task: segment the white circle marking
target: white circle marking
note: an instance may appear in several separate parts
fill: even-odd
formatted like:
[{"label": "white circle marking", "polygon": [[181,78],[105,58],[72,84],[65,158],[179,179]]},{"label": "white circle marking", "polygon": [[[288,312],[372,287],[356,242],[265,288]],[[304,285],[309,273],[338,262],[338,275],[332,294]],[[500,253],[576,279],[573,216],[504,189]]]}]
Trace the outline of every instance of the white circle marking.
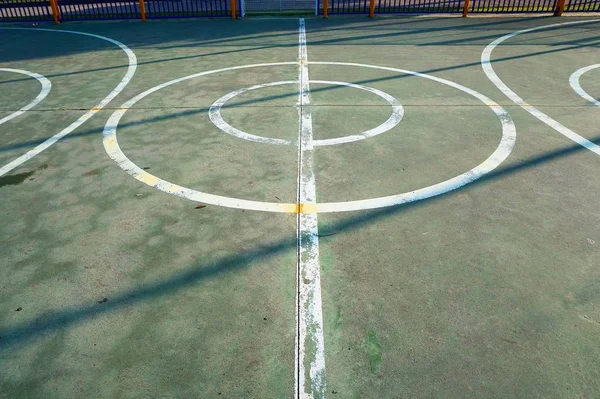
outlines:
[{"label": "white circle marking", "polygon": [[78,118],[78,119],[62,130],[27,152],[0,168],[0,176],[4,175],[40,153],[48,148],[83,124],[95,114],[103,108],[111,101],[124,89],[134,76],[137,66],[137,59],[133,51],[124,44],[116,40],[103,36],[85,32],[40,28],[1,27],[0,29],[13,30],[43,31],[81,35],[100,39],[111,43],[117,46],[124,51],[128,58],[128,66],[125,74],[117,86],[103,99],[94,107]]},{"label": "white circle marking", "polygon": [[[493,153],[482,163],[460,175],[440,183],[410,192],[382,197],[355,201],[322,203],[315,204],[311,212],[337,212],[379,208],[411,202],[428,198],[448,192],[473,182],[497,167],[508,157],[514,146],[516,138],[516,129],[511,117],[503,108],[483,94],[454,82],[427,74],[395,68],[354,63],[332,62],[309,62],[309,64],[324,65],[350,66],[383,70],[413,75],[435,81],[457,89],[473,96],[488,105],[501,122],[502,132],[500,143]],[[294,65],[298,62],[280,62],[239,66],[203,72],[176,79],[151,88],[129,100],[113,113],[105,125],[103,142],[106,152],[123,169],[137,180],[162,191],[194,201],[232,208],[285,213],[298,211],[298,204],[291,203],[285,204],[247,200],[211,194],[191,189],[171,183],[149,173],[134,164],[120,149],[116,135],[118,123],[127,110],[143,98],[165,87],[193,78],[227,71],[258,67],[284,65]]]},{"label": "white circle marking", "polygon": [[0,125],[13,119],[31,109],[43,100],[49,93],[52,87],[51,83],[47,78],[42,75],[28,71],[19,69],[4,68],[0,68],[0,71],[22,74],[35,78],[41,85],[41,90],[37,96],[29,103],[17,111],[12,113],[5,117],[0,119]]},{"label": "white circle marking", "polygon": [[596,99],[590,95],[581,87],[580,83],[580,79],[583,74],[596,68],[600,68],[600,64],[594,64],[589,66],[581,68],[575,72],[570,76],[569,81],[570,85],[576,93],[594,105],[600,106],[600,101]]},{"label": "white circle marking", "polygon": [[[375,94],[387,101],[392,106],[392,113],[386,121],[377,127],[356,135],[327,139],[313,140],[313,147],[341,144],[352,142],[361,140],[381,134],[395,127],[402,119],[404,114],[404,110],[401,104],[392,96],[380,90],[356,84],[336,81],[311,80],[310,83],[344,86],[355,88],[367,91]],[[260,84],[236,90],[223,96],[213,103],[209,110],[209,116],[212,122],[220,129],[226,133],[242,139],[260,143],[264,143],[278,145],[298,145],[297,141],[292,141],[283,139],[263,137],[245,132],[232,126],[224,120],[221,114],[221,108],[228,101],[236,96],[252,90],[268,87],[292,84],[297,85],[297,81],[279,81],[268,83]]]}]

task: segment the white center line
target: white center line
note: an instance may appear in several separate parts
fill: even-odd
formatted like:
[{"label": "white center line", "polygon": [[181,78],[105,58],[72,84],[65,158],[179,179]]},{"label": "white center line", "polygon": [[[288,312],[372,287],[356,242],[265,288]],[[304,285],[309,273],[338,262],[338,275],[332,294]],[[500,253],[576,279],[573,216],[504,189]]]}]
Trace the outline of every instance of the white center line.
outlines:
[{"label": "white center line", "polygon": [[310,106],[310,95],[305,26],[304,19],[299,19],[299,102],[298,107],[299,125],[298,201],[298,274],[296,357],[296,398],[324,398],[326,389],[323,326],[321,295],[318,229],[318,220],[315,207],[316,201],[316,187],[313,166],[313,136]]}]

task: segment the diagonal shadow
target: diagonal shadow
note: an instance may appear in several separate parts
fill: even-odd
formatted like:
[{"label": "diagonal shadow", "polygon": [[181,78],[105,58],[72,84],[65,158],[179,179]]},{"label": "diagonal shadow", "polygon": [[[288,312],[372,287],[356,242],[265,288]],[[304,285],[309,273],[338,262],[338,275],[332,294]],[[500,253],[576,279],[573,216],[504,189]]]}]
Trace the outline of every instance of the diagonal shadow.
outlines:
[{"label": "diagonal shadow", "polygon": [[[190,107],[184,111],[144,119],[134,122],[126,122],[118,124],[121,127],[132,126],[178,118],[208,112],[209,107],[202,107],[196,108]],[[297,91],[291,91],[282,94],[266,96],[250,100],[240,101],[230,101],[222,107],[223,109],[242,106],[250,106],[274,100],[287,98],[294,99],[298,95]],[[551,49],[524,54],[497,58],[492,59],[494,64],[500,62],[556,53],[570,50],[590,47],[589,43],[582,44],[574,44],[570,46],[557,49]],[[17,149],[33,147],[42,143],[48,139],[46,138],[25,141],[0,147],[0,152],[5,152]],[[479,60],[475,62],[466,63],[445,67],[435,68],[419,71],[421,73],[429,74],[477,66],[481,65]],[[353,81],[352,83],[363,85],[379,82],[389,81],[399,78],[415,77],[413,75],[401,74],[394,74],[389,76]],[[95,128],[69,134],[60,140],[68,140],[91,135],[101,133],[102,129]],[[341,89],[339,86],[328,86],[324,87],[311,88],[311,92],[322,92]],[[39,110],[31,110],[30,112],[47,112]],[[110,110],[110,107],[106,107],[105,110]]]},{"label": "diagonal shadow", "polygon": [[[160,281],[142,285],[112,297],[108,302],[101,305],[94,303],[48,312],[30,322],[11,326],[0,330],[0,352],[12,346],[24,344],[29,341],[43,335],[91,320],[106,313],[117,311],[128,305],[133,305],[159,297],[175,294],[185,289],[228,273],[239,271],[296,247],[297,239],[295,235],[243,253],[224,257],[211,263],[190,265],[187,270]],[[328,230],[337,233],[341,233],[362,227],[388,217],[420,207],[435,201],[442,201],[449,196],[495,180],[512,177],[516,174],[552,161],[570,156],[584,150],[582,146],[575,144],[554,151],[532,157],[511,165],[495,170],[470,184],[448,193],[421,201],[364,212],[357,216],[350,216],[329,226]],[[600,143],[600,135],[591,140],[596,143]]]},{"label": "diagonal shadow", "polygon": [[[364,36],[360,36],[360,40],[387,37],[404,37],[411,35],[441,31],[447,32],[458,29],[467,30],[479,27],[488,27],[492,25],[499,25],[509,23],[523,22],[531,20],[540,20],[540,17],[532,17],[488,22],[481,24],[471,24],[467,25],[461,24],[448,26],[440,28],[427,28],[405,31],[386,33],[382,33]],[[297,47],[297,42],[285,44],[273,44],[257,46],[241,49],[239,43],[234,50],[224,50],[178,57],[164,58],[154,60],[138,62],[138,66],[157,64],[168,62],[195,59],[204,57],[246,52],[276,48],[284,48]],[[117,69],[128,67],[122,64],[108,67],[93,68],[80,71],[49,74],[45,77],[50,78],[77,75]],[[319,40],[315,41],[311,40],[309,45],[343,45],[343,42],[356,40],[356,37],[346,38],[337,37],[332,39]],[[0,85],[4,83],[11,83],[31,80],[28,78],[19,77],[14,79],[0,81]],[[483,37],[471,37],[459,40],[464,44],[466,42],[473,42],[479,39],[491,37],[492,36],[485,36]],[[200,44],[189,43],[179,46],[185,48],[206,46],[205,41]],[[335,29],[329,28],[318,29],[311,29],[311,34],[320,32],[327,33]],[[420,44],[420,46],[434,45],[441,45],[445,42],[431,42]],[[249,37],[241,36],[236,40],[243,40],[252,39],[255,37]],[[282,36],[289,36],[291,32],[281,33]],[[371,41],[370,45],[378,45]],[[584,22],[578,26],[585,26]],[[178,46],[173,46],[165,48],[173,48]],[[132,45],[134,49],[136,45]],[[219,47],[227,47],[222,45]],[[338,28],[341,30],[345,28]]]}]

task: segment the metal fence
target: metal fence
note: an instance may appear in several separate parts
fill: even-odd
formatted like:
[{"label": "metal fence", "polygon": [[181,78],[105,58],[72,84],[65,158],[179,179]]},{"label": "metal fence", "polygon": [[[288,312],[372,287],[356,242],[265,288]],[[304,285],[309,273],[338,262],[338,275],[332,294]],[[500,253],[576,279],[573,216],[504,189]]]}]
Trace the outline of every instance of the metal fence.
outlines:
[{"label": "metal fence", "polygon": [[568,12],[596,12],[600,11],[600,0],[566,0],[565,11]]},{"label": "metal fence", "polygon": [[244,12],[248,14],[273,13],[300,12],[314,13],[315,11],[316,4],[315,0],[243,0],[242,3]]},{"label": "metal fence", "polygon": [[57,2],[60,14],[60,19],[65,21],[86,20],[119,19],[127,19],[140,18],[140,12],[138,8],[137,1],[129,0],[116,1],[106,0],[97,1],[89,0],[61,0]]},{"label": "metal fence", "polygon": [[367,14],[371,16],[378,14],[395,13],[399,14],[458,13],[462,12],[465,16],[469,13],[542,13],[554,12],[556,16],[566,12],[600,12],[600,0],[88,0],[0,0],[0,22],[29,21],[27,22],[50,21],[98,20],[103,19],[143,19],[198,17],[227,17],[242,16],[245,11],[249,13],[268,13],[304,12],[323,14]]},{"label": "metal fence", "polygon": [[[53,1],[11,0],[0,0],[0,21],[24,21],[28,22],[45,21],[52,21],[56,16],[56,21],[98,20],[115,19],[143,19],[201,17],[232,17],[231,0],[143,0],[144,10],[140,7],[142,3],[138,0],[56,0],[54,9]],[[235,13],[240,16],[241,0],[235,0],[238,5]]]},{"label": "metal fence", "polygon": [[27,21],[31,22],[42,21],[51,21],[53,20],[51,8],[48,1],[13,0],[0,0],[0,21]]},{"label": "metal fence", "polygon": [[[403,14],[418,14],[439,13],[452,14],[461,12],[465,15],[469,13],[551,13],[556,12],[560,0],[473,0],[469,1],[463,0],[374,0],[374,6],[372,14],[384,14],[388,13]],[[319,14],[323,15],[334,14],[370,14],[370,0],[319,0]],[[566,0],[564,10],[566,12],[600,12],[600,0]],[[327,13],[323,11],[327,6]]]},{"label": "metal fence", "polygon": [[155,0],[153,1],[145,1],[147,18],[151,19],[168,18],[203,17],[227,17],[231,15],[231,10],[229,4],[229,0]]},{"label": "metal fence", "polygon": [[408,14],[441,13],[458,13],[462,12],[463,3],[462,0],[379,0],[376,5],[375,13],[404,13]]},{"label": "metal fence", "polygon": [[[369,12],[369,0],[329,0],[329,14],[365,14]],[[323,4],[321,4],[320,13],[322,13]]]},{"label": "metal fence", "polygon": [[469,13],[521,13],[554,12],[556,8],[556,0],[472,0],[470,4]]}]

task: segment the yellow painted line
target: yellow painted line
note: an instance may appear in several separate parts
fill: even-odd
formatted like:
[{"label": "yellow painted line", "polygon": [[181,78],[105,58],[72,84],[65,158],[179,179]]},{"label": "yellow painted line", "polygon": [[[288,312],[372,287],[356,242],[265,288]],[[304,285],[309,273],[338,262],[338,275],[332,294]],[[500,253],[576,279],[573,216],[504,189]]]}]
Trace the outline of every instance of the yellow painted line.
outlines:
[{"label": "yellow painted line", "polygon": [[104,141],[104,143],[105,147],[108,151],[113,152],[117,151],[117,147],[115,138],[111,138]]},{"label": "yellow painted line", "polygon": [[279,206],[282,212],[287,213],[297,213],[297,204],[293,204],[289,203],[290,204],[280,204]]},{"label": "yellow painted line", "polygon": [[313,203],[308,203],[294,204],[290,203],[288,204],[281,204],[280,207],[281,210],[286,213],[292,213],[296,214],[301,213],[301,214],[318,213],[318,205]]},{"label": "yellow painted line", "polygon": [[98,111],[102,109],[101,107],[94,107],[90,110],[94,111]]},{"label": "yellow painted line", "polygon": [[138,177],[139,180],[151,186],[153,186],[159,183],[160,181],[160,179],[155,176],[152,175],[147,173],[143,173],[145,174],[140,174]]}]

